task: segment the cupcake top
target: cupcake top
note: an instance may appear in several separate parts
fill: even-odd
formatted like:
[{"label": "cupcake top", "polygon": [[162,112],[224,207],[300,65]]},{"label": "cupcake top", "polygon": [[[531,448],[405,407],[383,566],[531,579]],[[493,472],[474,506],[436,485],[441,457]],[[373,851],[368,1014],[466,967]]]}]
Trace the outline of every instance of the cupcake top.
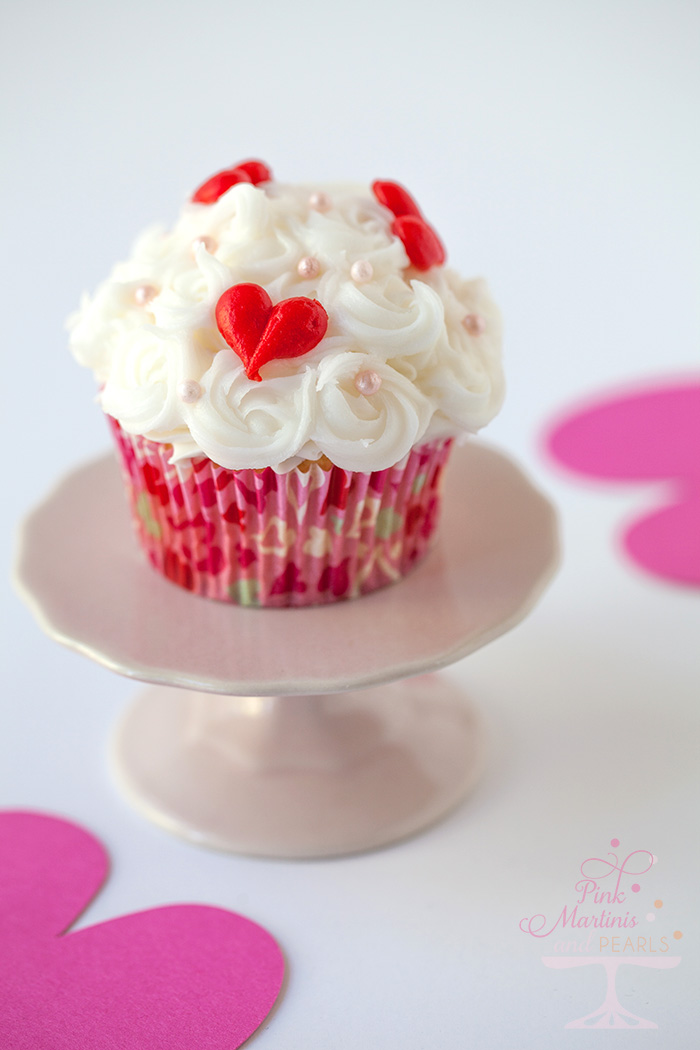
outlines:
[{"label": "cupcake top", "polygon": [[228,469],[273,467],[279,473],[323,455],[347,470],[369,472],[393,466],[418,444],[476,431],[495,415],[503,398],[500,316],[482,280],[464,280],[446,266],[442,243],[408,192],[394,182],[375,182],[370,189],[350,185],[292,186],[276,181],[262,161],[247,161],[212,177],[196,191],[171,232],[155,226],[139,237],[130,259],[116,266],[111,275],[69,320],[71,350],[79,362],[92,368],[100,387],[100,404],[127,432],[173,446],[173,461],[204,455]]}]

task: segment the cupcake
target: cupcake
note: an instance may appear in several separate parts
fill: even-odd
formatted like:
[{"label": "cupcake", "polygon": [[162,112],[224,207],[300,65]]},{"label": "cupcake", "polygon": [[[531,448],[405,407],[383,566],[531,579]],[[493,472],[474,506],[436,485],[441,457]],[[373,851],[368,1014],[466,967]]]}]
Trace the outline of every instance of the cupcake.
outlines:
[{"label": "cupcake", "polygon": [[121,263],[69,321],[72,352],[79,362],[93,369],[119,454],[139,542],[152,566],[172,581],[199,595],[249,606],[304,606],[360,596],[399,579],[425,556],[437,526],[443,471],[454,439],[474,433],[495,415],[503,398],[499,315],[482,280],[464,280],[445,266],[445,247],[409,193],[397,183],[377,180],[371,187],[294,185],[278,182],[262,161],[247,161],[211,177],[196,190],[171,232],[155,226],[139,237],[129,261]]}]

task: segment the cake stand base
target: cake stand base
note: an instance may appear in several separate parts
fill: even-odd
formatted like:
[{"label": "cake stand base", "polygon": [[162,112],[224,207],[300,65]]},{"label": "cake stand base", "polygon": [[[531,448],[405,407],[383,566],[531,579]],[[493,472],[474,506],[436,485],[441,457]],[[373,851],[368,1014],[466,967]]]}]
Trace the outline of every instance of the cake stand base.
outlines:
[{"label": "cake stand base", "polygon": [[71,473],[24,522],[16,573],[19,588],[48,634],[113,670],[156,686],[137,700],[120,727],[112,752],[118,781],[137,807],[158,823],[196,843],[244,853],[291,857],[330,856],[378,847],[421,830],[457,804],[476,779],[479,751],[475,722],[460,693],[440,678],[419,677],[460,660],[516,625],[532,609],[557,565],[557,530],[554,509],[510,460],[474,441],[453,452],[437,544],[422,563],[401,581],[358,599],[299,609],[249,609],[193,596],[146,566],[134,542],[119,472],[111,458],[93,462]]},{"label": "cake stand base", "polygon": [[439,676],[425,675],[413,679],[341,694],[274,697],[225,696],[157,686],[141,692],[122,720],[113,743],[113,766],[118,782],[135,805],[154,821],[198,844],[251,855],[305,858],[337,855],[371,849],[411,835],[437,820],[464,797],[478,776],[481,751],[478,724],[461,691]]}]

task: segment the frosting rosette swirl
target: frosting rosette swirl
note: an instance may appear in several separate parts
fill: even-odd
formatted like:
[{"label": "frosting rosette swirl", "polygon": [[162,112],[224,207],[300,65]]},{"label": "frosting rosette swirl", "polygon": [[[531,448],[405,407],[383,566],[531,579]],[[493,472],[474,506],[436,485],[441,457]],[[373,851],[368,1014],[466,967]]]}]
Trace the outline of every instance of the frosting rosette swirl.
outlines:
[{"label": "frosting rosette swirl", "polygon": [[[273,468],[278,474],[323,456],[345,470],[371,472],[391,468],[421,443],[477,431],[497,413],[503,394],[499,316],[483,281],[467,281],[419,251],[400,234],[405,226],[369,189],[352,185],[292,186],[272,180],[239,182],[205,203],[189,201],[171,232],[156,226],[140,237],[129,260],[121,263],[69,321],[72,351],[80,363],[92,368],[99,384],[101,406],[129,434],[172,447],[171,463],[202,456],[229,470]],[[250,317],[250,340],[236,320],[234,340],[217,325],[217,303],[230,288],[253,284],[264,290],[272,306],[270,315]],[[304,311],[278,310],[280,302],[313,299],[328,317],[317,342],[297,338],[292,319]],[[258,374],[247,374],[238,339],[250,349],[257,339],[268,348]],[[414,235],[421,236],[421,213],[413,213]]]},{"label": "frosting rosette swirl", "polygon": [[[314,441],[336,465],[352,471],[366,471],[367,458],[393,466],[406,455],[425,432],[432,413],[430,402],[417,387],[388,364],[363,353],[341,352],[324,358],[318,365],[316,383],[316,418],[314,432]],[[375,378],[376,392],[364,396],[357,388],[357,377],[368,373]],[[358,431],[363,434],[358,442]]]},{"label": "frosting rosette swirl", "polygon": [[221,465],[227,465],[234,457],[238,468],[260,469],[270,465],[271,460],[285,471],[285,460],[298,460],[300,451],[309,439],[313,422],[313,376],[310,369],[300,373],[270,377],[264,385],[250,382],[231,350],[222,350],[215,357],[210,367],[201,379],[202,397],[194,404],[186,406],[186,421],[193,441],[208,458]]},{"label": "frosting rosette swirl", "polygon": [[430,355],[433,350],[444,327],[444,312],[440,298],[435,291],[422,281],[412,280],[409,285],[394,273],[367,284],[356,285],[351,281],[341,281],[335,299],[335,318],[354,345],[372,352],[387,360],[393,357],[415,358],[419,355]]}]

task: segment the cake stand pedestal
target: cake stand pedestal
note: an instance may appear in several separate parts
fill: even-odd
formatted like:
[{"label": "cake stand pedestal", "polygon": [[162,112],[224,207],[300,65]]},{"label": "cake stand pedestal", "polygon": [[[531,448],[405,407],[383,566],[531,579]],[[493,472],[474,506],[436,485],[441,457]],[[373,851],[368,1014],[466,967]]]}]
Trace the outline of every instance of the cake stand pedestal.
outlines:
[{"label": "cake stand pedestal", "polygon": [[122,789],[151,819],[199,844],[260,856],[323,857],[373,848],[409,835],[432,823],[463,799],[478,774],[481,749],[475,716],[459,690],[431,672],[460,659],[512,627],[527,614],[553,574],[557,558],[556,523],[551,506],[504,455],[474,442],[452,455],[438,543],[421,565],[401,582],[356,600],[295,610],[242,608],[193,596],[156,574],[142,559],[134,541],[117,466],[108,456],[71,473],[25,522],[17,570],[17,585],[46,633],[116,672],[153,684],[129,708],[112,741],[112,765]]}]

